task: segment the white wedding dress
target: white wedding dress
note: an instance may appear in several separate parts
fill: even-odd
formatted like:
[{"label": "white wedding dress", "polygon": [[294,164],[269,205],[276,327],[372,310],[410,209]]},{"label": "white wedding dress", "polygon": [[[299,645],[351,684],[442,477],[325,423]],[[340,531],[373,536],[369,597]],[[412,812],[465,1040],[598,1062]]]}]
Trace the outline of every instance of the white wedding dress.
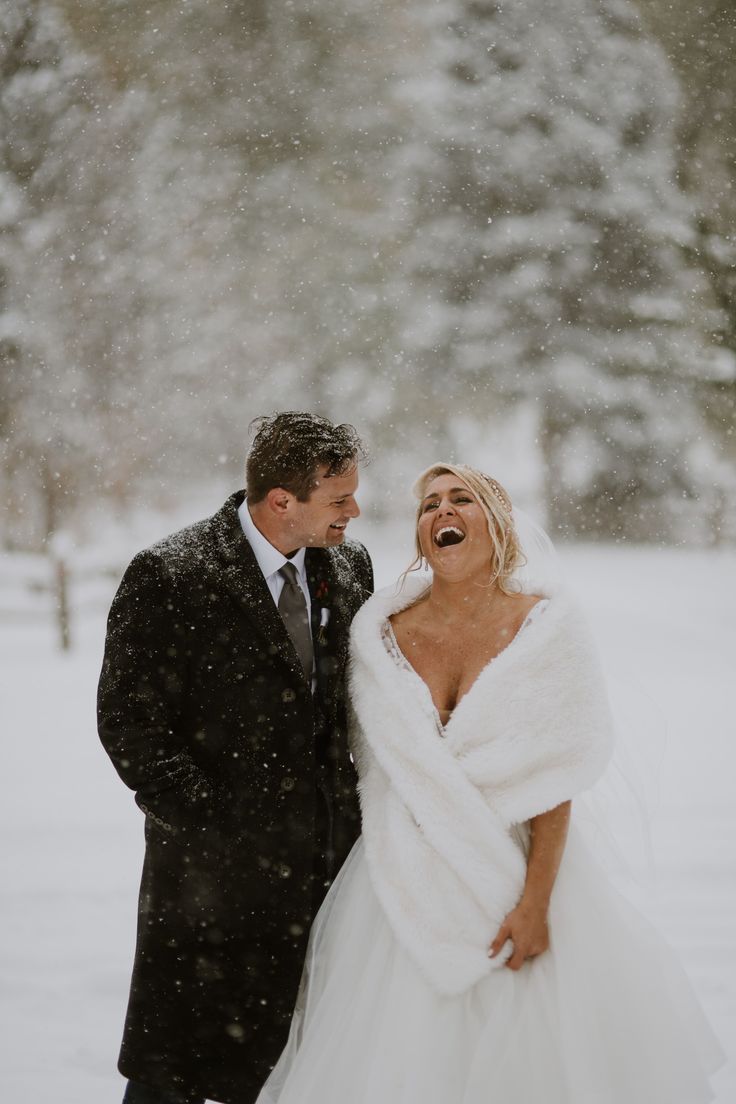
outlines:
[{"label": "white wedding dress", "polygon": [[[574,816],[549,909],[550,949],[515,972],[499,967],[459,997],[438,995],[396,939],[372,887],[361,837],[355,844],[313,922],[301,986],[286,1047],[257,1100],[257,1104],[698,1104],[714,1099],[708,1078],[724,1057],[674,952],[602,874],[575,826]],[[424,685],[399,651],[387,621],[385,644],[405,674],[407,694],[426,692]],[[528,849],[528,825],[520,824],[510,831],[520,849]],[[544,599],[534,607],[520,631],[545,609]]]}]

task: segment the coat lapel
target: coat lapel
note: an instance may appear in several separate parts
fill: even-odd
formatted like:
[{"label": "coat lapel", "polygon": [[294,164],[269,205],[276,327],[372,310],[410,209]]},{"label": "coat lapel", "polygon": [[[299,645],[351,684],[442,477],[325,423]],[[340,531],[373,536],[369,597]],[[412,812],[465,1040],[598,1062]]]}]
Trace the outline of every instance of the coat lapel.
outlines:
[{"label": "coat lapel", "polygon": [[364,595],[350,567],[338,548],[311,548],[307,551],[306,564],[312,604],[312,627],[317,663],[319,689],[328,714],[333,713],[339,700],[349,643],[349,630],[353,616],[364,600]]},{"label": "coat lapel", "polygon": [[[338,700],[347,655],[350,622],[365,598],[349,564],[338,549],[309,548],[305,558],[311,601],[311,623],[317,668],[317,679],[321,696],[328,713],[334,711]],[[298,678],[304,678],[299,658],[273,600],[254,554],[242,530],[237,510],[244,499],[244,491],[232,495],[211,519],[211,533],[218,577],[232,599],[237,603],[256,631],[260,633]]]},{"label": "coat lapel", "polygon": [[303,681],[304,677],[301,663],[248,541],[244,535],[237,511],[244,498],[244,491],[239,491],[232,495],[212,518],[212,536],[216,555],[218,577],[229,594],[248,618],[251,624],[265,639],[296,677]]}]

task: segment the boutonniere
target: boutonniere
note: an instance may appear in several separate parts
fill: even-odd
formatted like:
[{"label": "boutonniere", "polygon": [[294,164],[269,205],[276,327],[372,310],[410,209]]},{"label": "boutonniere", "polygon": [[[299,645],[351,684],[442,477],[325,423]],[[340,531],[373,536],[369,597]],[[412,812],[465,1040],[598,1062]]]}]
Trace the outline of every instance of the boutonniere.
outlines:
[{"label": "boutonniere", "polygon": [[318,633],[318,642],[322,645],[326,644],[326,631],[330,616],[330,609],[322,606],[320,613],[320,623]]},{"label": "boutonniere", "polygon": [[328,598],[329,590],[326,581],[321,580],[316,590],[315,597],[317,601],[323,602]]}]

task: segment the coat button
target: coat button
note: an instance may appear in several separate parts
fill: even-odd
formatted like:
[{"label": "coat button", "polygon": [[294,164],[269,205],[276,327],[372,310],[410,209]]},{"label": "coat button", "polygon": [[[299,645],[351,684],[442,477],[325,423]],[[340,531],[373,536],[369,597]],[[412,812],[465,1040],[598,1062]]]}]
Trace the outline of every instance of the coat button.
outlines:
[{"label": "coat button", "polygon": [[291,688],[286,688],[282,693],[282,701],[286,703],[294,701],[296,697],[296,692]]},{"label": "coat button", "polygon": [[295,785],[295,778],[287,776],[282,779],[281,784],[281,789],[287,792],[293,790]]}]

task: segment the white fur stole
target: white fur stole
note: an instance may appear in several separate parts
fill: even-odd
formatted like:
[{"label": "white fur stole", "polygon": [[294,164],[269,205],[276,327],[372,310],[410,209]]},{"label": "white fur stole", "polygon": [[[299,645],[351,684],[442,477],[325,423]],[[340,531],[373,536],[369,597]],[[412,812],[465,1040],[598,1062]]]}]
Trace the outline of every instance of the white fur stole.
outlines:
[{"label": "white fur stole", "polygon": [[350,672],[351,740],[358,773],[365,852],[372,883],[396,937],[438,993],[460,994],[506,960],[510,951],[489,960],[487,950],[507,913],[517,904],[525,884],[525,858],[509,827],[548,810],[591,786],[601,774],[612,751],[612,724],[603,680],[585,623],[565,592],[536,588],[529,591],[550,597],[549,606],[485,667],[455,709],[441,737],[429,689],[399,665],[386,648],[383,636],[387,616],[415,602],[428,583],[411,576],[399,591],[395,586],[375,594],[360,610],[352,624]]}]

